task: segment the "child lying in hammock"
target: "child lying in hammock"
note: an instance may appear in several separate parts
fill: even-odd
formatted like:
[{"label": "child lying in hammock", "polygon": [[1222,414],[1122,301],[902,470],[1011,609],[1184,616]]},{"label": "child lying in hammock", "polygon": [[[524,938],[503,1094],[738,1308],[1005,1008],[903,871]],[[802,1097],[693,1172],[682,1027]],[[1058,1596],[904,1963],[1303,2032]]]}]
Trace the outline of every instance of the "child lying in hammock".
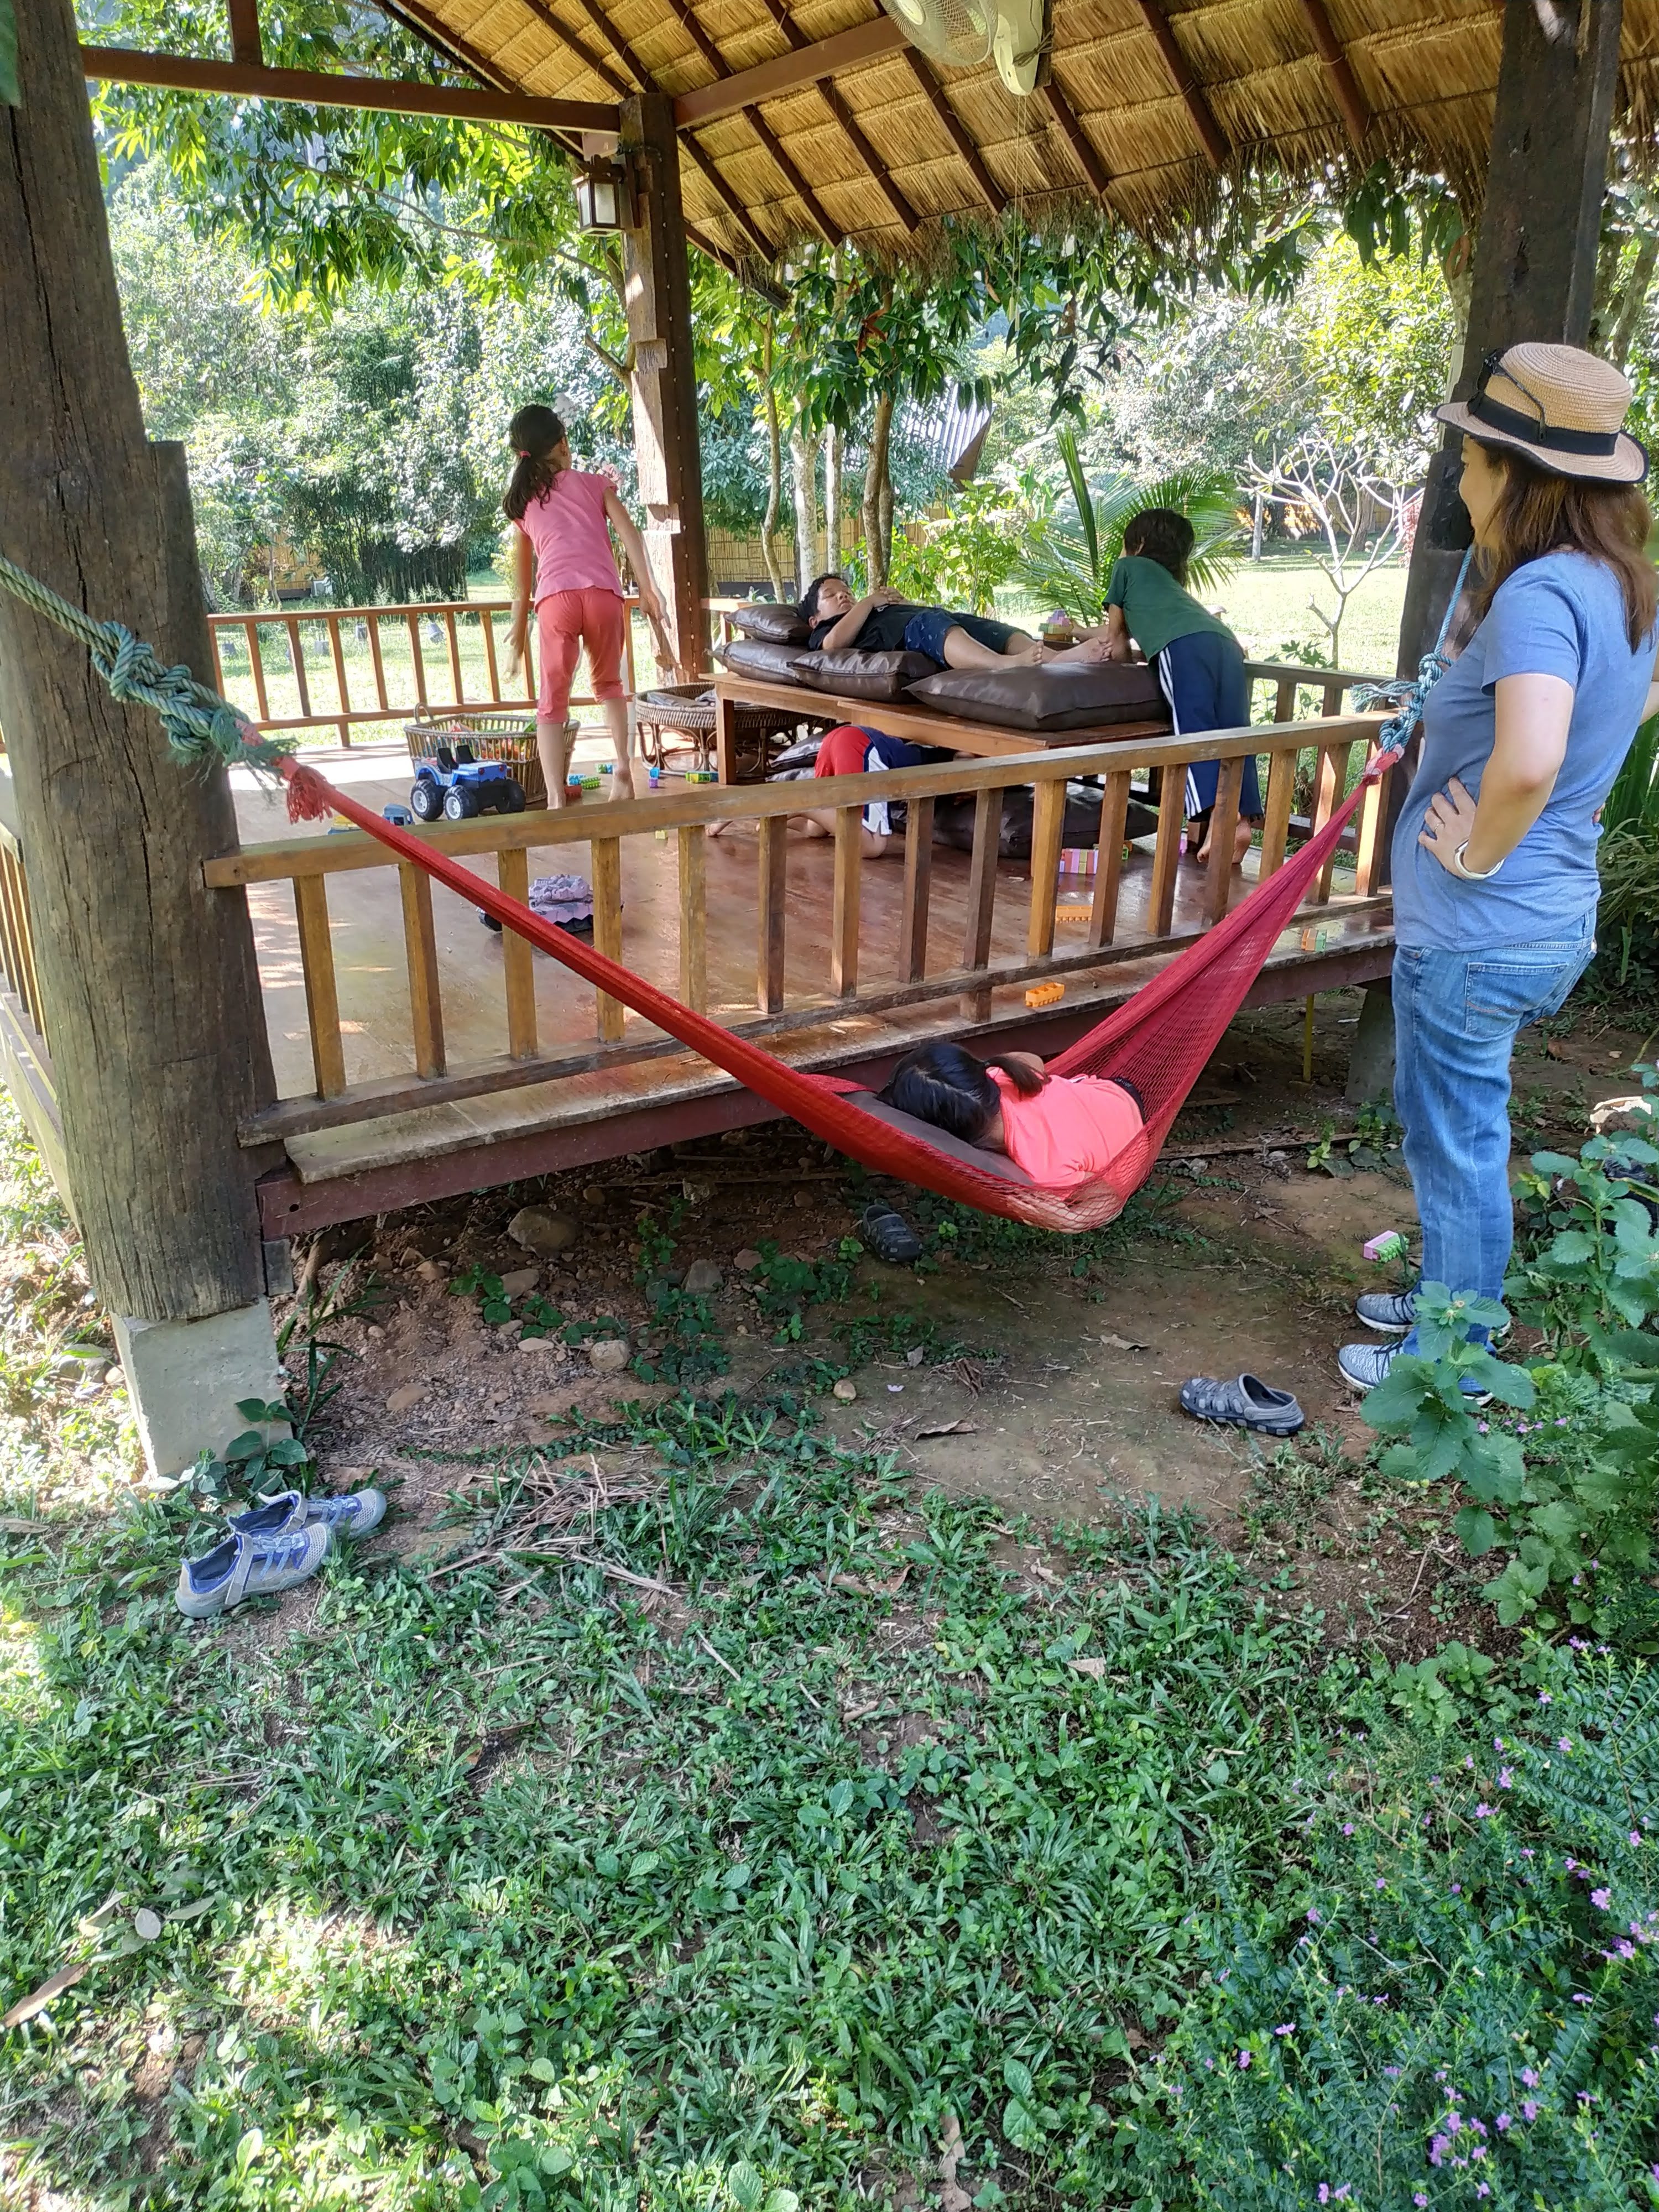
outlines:
[{"label": "child lying in hammock", "polygon": [[939,1042],[921,1047],[901,1059],[879,1096],[884,1102],[979,1148],[1003,1152],[1043,1188],[1063,1192],[1103,1175],[1143,1127],[1142,1101],[1133,1086],[1118,1079],[1048,1076],[1038,1055],[1013,1052],[984,1062],[955,1042]]}]

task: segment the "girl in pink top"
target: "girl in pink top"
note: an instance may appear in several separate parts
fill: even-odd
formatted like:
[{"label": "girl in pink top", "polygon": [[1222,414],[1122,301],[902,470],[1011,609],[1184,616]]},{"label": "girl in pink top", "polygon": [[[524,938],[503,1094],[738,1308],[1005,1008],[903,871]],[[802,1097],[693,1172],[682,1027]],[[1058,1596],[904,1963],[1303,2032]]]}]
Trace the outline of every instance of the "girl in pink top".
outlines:
[{"label": "girl in pink top", "polygon": [[1004,1153],[1043,1188],[1065,1193],[1105,1173],[1145,1125],[1140,1100],[1131,1085],[1107,1078],[1050,1076],[1038,1056],[1017,1052],[985,1062],[951,1042],[923,1045],[901,1060],[880,1095],[883,1101],[971,1145]]},{"label": "girl in pink top", "polygon": [[602,703],[617,758],[612,798],[634,796],[626,702],[621,672],[626,611],[623,587],[609,532],[614,529],[636,578],[641,606],[654,626],[664,624],[666,612],[653,580],[641,536],[606,478],[574,468],[564,427],[553,410],[534,404],[517,411],[508,430],[518,456],[502,509],[516,528],[514,594],[509,641],[509,680],[523,663],[530,606],[536,608],[541,674],[537,710],[537,743],[551,805],[563,805],[574,726],[568,720],[569,693],[580,646],[586,647],[595,696]]}]

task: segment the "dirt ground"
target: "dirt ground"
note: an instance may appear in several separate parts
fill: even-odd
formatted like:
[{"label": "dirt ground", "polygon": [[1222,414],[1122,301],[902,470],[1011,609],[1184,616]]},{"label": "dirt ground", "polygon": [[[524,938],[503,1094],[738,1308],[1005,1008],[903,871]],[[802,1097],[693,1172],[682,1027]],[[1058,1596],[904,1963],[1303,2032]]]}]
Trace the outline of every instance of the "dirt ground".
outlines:
[{"label": "dirt ground", "polygon": [[[1303,1007],[1269,1008],[1236,1021],[1177,1127],[1131,1230],[1080,1262],[1070,1239],[1028,1237],[1018,1249],[941,1249],[931,1273],[859,1260],[849,1298],[807,1309],[799,1340],[779,1342],[739,1262],[764,1245],[814,1261],[837,1254],[866,1200],[830,1151],[785,1121],[331,1231],[317,1270],[320,1293],[349,1308],[321,1332],[351,1354],[334,1371],[343,1386],[319,1429],[325,1478],[337,1488],[377,1475],[393,1487],[399,1510],[387,1540],[401,1552],[440,1554],[434,1516],[483,1458],[568,1442],[568,1414],[608,1419],[622,1402],[659,1400],[669,1386],[594,1370],[586,1348],[552,1338],[520,1348],[517,1325],[488,1326],[476,1296],[451,1292],[457,1274],[477,1266],[579,1320],[614,1322],[635,1346],[649,1317],[635,1274],[641,1212],[683,1203],[672,1270],[712,1262],[722,1279],[710,1302],[731,1367],[717,1386],[751,1398],[805,1376],[827,1426],[846,1443],[877,1441],[925,1486],[989,1498],[1040,1546],[1048,1529],[1109,1517],[1137,1496],[1193,1510],[1245,1554],[1279,1604],[1320,1607],[1333,1639],[1362,1635],[1405,1654],[1441,1644],[1474,1609],[1476,1587],[1450,1534],[1362,1468],[1371,1437],[1334,1364],[1358,1291],[1387,1281],[1359,1249],[1379,1230],[1414,1227],[1411,1189],[1395,1152],[1348,1160],[1356,1118],[1340,1097],[1358,994],[1341,992],[1317,1001],[1311,1085],[1303,1083]],[[1627,1085],[1621,1073],[1651,1042],[1594,1008],[1579,1008],[1521,1039],[1515,1081],[1517,1152],[1582,1141],[1589,1107]],[[1309,1424],[1291,1450],[1191,1422],[1177,1408],[1182,1381],[1248,1370],[1297,1392]],[[530,1203],[575,1224],[569,1250],[540,1261],[508,1238],[507,1222]],[[870,1321],[864,1358],[846,1335],[853,1316]],[[1308,1164],[1328,1135],[1337,1170]],[[834,1374],[857,1393],[848,1403],[829,1394]]]}]

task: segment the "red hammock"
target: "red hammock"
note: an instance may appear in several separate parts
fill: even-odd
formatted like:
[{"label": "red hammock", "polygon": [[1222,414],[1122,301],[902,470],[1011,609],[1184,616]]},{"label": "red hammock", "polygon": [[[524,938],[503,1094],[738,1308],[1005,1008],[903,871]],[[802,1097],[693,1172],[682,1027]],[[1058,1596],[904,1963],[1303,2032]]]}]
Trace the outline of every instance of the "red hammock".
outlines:
[{"label": "red hammock", "polygon": [[983,1211],[1065,1233],[1091,1230],[1111,1221],[1148,1176],[1176,1115],[1308,889],[1334,848],[1364,791],[1398,756],[1391,752],[1375,756],[1359,785],[1321,830],[1215,927],[1048,1066],[1054,1074],[1127,1078],[1146,1102],[1146,1124],[1105,1174],[1064,1195],[980,1170],[868,1115],[847,1100],[863,1086],[792,1066],[659,989],[337,788],[289,756],[280,764],[292,819],[325,819],[337,811],[459,895],[730,1074],[827,1142],[866,1166]]}]

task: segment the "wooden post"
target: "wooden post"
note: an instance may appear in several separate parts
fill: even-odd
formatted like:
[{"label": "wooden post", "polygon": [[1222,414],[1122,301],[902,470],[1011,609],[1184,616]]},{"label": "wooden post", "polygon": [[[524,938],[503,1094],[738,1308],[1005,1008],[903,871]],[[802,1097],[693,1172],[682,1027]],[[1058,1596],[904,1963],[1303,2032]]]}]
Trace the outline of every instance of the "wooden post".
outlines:
[{"label": "wooden post", "polygon": [[671,100],[647,92],[622,102],[620,147],[633,156],[639,228],[623,234],[624,291],[633,363],[631,380],[635,447],[641,498],[646,511],[644,534],[655,580],[667,605],[669,634],[677,654],[678,681],[696,681],[708,663],[705,608],[708,588],[687,259],[680,187],[679,154]]},{"label": "wooden post", "polygon": [[[1583,345],[1590,325],[1612,109],[1618,79],[1622,0],[1558,0],[1547,10],[1532,0],[1505,0],[1503,46],[1486,187],[1473,263],[1470,306],[1461,371],[1452,396],[1465,399],[1476,389],[1486,353],[1528,339]],[[1428,526],[1440,468],[1449,464],[1455,479],[1462,438],[1449,430],[1431,481],[1410,565],[1400,641],[1399,671],[1410,675],[1433,643],[1462,556],[1431,544]]]},{"label": "wooden post", "polygon": [[[250,1156],[237,1145],[237,1122],[271,1098],[270,1063],[245,895],[204,888],[202,860],[238,842],[227,775],[183,769],[150,709],[114,702],[79,644],[0,592],[0,714],[14,770],[74,1205],[96,1291],[118,1315],[149,1322],[195,1322],[257,1305],[266,1288]],[[153,645],[162,662],[212,667],[181,448],[149,446],[124,338],[75,26],[67,0],[31,0],[16,15],[22,106],[0,109],[0,538],[11,558],[100,618],[118,618]],[[236,1420],[228,1401],[216,1413],[220,1441]]]}]

